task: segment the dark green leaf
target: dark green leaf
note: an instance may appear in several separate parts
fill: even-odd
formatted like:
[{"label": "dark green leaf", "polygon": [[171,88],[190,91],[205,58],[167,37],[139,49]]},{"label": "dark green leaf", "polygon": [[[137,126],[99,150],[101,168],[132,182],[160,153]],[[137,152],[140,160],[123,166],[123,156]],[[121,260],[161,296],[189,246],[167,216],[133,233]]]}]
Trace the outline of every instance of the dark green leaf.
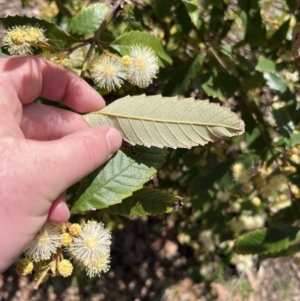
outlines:
[{"label": "dark green leaf", "polygon": [[250,59],[243,56],[237,53],[233,50],[231,46],[227,45],[224,45],[220,46],[220,51],[232,60],[240,69],[244,69],[248,71],[246,72],[249,72],[249,69],[253,69],[254,68],[254,64],[253,63]]},{"label": "dark green leaf", "polygon": [[187,36],[188,36],[190,32],[193,28],[194,27],[190,17],[182,1],[180,0],[176,6],[175,13],[175,17],[177,22],[178,30],[182,35]]},{"label": "dark green leaf", "polygon": [[171,73],[172,75],[169,81],[168,81],[163,89],[163,94],[166,95],[173,96],[171,95],[183,94],[187,91],[191,80],[195,78],[197,75],[203,63],[204,59],[206,55],[205,53],[201,53],[191,59],[187,62],[176,68],[173,68]]},{"label": "dark green leaf", "polygon": [[74,36],[78,38],[82,38],[90,36],[94,34],[99,28],[105,17],[109,11],[109,9],[105,4],[99,3],[84,8],[77,14],[72,18],[68,26],[67,31]]},{"label": "dark green leaf", "polygon": [[194,179],[190,186],[189,193],[190,196],[195,199],[207,197],[209,196],[209,190],[215,186],[213,185],[217,182],[221,182],[222,180],[227,178],[227,173],[230,172],[230,168],[234,161],[229,160],[220,164],[219,164],[217,169],[213,169],[215,170],[210,174],[203,177],[200,175],[194,178]]},{"label": "dark green leaf", "polygon": [[107,211],[113,214],[133,216],[143,216],[170,213],[173,208],[173,203],[180,201],[180,197],[172,195],[168,195],[164,193],[159,190],[150,188],[143,188],[133,193],[133,195],[123,200],[122,203],[107,207]]},{"label": "dark green leaf", "polygon": [[214,72],[202,74],[199,78],[199,83],[207,95],[215,97],[226,97],[228,98],[232,96],[239,88],[240,83],[239,82],[233,75],[223,72],[219,71],[221,72]]},{"label": "dark green leaf", "polygon": [[244,91],[248,91],[253,89],[258,88],[262,86],[264,82],[263,74],[260,72],[256,72],[253,74],[254,73],[250,74],[250,72],[246,77],[242,83],[242,87]]},{"label": "dark green leaf", "polygon": [[218,32],[221,30],[222,30],[225,20],[224,15],[224,9],[216,8],[218,7],[213,7],[213,9],[211,11],[211,16],[210,20],[209,27],[210,32]]},{"label": "dark green leaf", "polygon": [[266,30],[260,14],[259,0],[238,0],[238,4],[241,10],[241,17],[243,21],[246,30],[245,35],[245,40],[252,46],[264,46],[266,39]]},{"label": "dark green leaf", "polygon": [[169,15],[170,15],[170,13],[172,5],[174,5],[174,0],[166,0],[162,1],[160,0],[156,0],[155,2],[154,9],[153,7],[155,15],[162,21],[163,19]]},{"label": "dark green leaf", "polygon": [[277,212],[272,215],[270,219],[270,224],[271,226],[288,225],[294,224],[296,221],[300,219],[300,213],[299,206],[296,202],[292,202],[292,204],[288,207],[284,208]]},{"label": "dark green leaf", "polygon": [[271,38],[269,42],[271,47],[278,47],[286,40],[288,32],[290,28],[290,19],[287,19],[276,31]]},{"label": "dark green leaf", "polygon": [[286,106],[275,110],[273,110],[273,114],[276,121],[277,127],[279,128],[280,132],[285,138],[289,139],[291,134],[292,134],[294,126],[293,120],[290,113],[289,106]]},{"label": "dark green leaf", "polygon": [[287,5],[291,13],[294,14],[296,10],[297,6],[297,4],[296,0],[286,0]]},{"label": "dark green leaf", "polygon": [[299,240],[300,236],[300,230],[298,227],[286,226],[280,226],[282,227],[265,228],[245,234],[246,235],[241,236],[236,240],[234,249],[237,253],[242,254],[270,254],[280,252],[286,249]]},{"label": "dark green leaf", "polygon": [[223,0],[210,0],[208,1],[209,5],[211,5],[220,9],[221,9],[225,8],[223,7],[224,5]]},{"label": "dark green leaf", "polygon": [[134,154],[130,154],[128,151],[124,150],[127,154],[127,155],[132,157],[137,163],[144,164],[150,168],[154,167],[157,171],[165,161],[165,159],[167,155],[167,148],[163,148],[153,147],[148,148],[144,146],[136,145],[133,149]]},{"label": "dark green leaf", "polygon": [[185,7],[190,17],[191,21],[197,29],[200,29],[201,26],[203,21],[202,22],[202,18],[200,17],[198,5],[198,0],[182,0]]},{"label": "dark green leaf", "polygon": [[61,14],[67,17],[71,18],[72,16],[72,14],[68,8],[59,0],[55,0],[55,2],[60,13]]}]

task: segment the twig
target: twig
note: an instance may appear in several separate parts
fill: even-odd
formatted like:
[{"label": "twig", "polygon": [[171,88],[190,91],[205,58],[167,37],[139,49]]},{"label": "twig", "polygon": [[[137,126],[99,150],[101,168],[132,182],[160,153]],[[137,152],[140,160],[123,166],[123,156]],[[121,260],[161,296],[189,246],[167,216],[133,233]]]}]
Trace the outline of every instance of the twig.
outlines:
[{"label": "twig", "polygon": [[48,271],[50,270],[50,266],[48,266],[39,276],[39,277],[36,282],[34,286],[34,289],[37,290],[39,286],[47,276]]},{"label": "twig", "polygon": [[210,44],[209,42],[206,42],[206,45],[211,53],[212,53],[215,58],[225,71],[227,71],[229,74],[234,75],[235,75],[234,73],[227,65],[223,60],[218,54],[215,50]]},{"label": "twig", "polygon": [[87,63],[99,39],[107,24],[117,9],[125,0],[118,0],[115,4],[110,10],[105,17],[99,28],[92,39],[91,45],[86,56],[82,69],[80,77],[81,76],[83,78],[87,69]]}]

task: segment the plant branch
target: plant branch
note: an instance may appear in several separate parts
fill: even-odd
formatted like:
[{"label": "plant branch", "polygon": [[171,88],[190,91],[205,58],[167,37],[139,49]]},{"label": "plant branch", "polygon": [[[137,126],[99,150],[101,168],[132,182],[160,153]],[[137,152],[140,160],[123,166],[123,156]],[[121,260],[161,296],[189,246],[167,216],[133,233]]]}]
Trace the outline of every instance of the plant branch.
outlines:
[{"label": "plant branch", "polygon": [[230,74],[236,76],[236,72],[231,68],[225,62],[218,54],[215,50],[211,45],[209,42],[205,42],[208,49],[212,54],[224,70],[226,71]]},{"label": "plant branch", "polygon": [[81,73],[80,77],[84,77],[85,73],[87,69],[87,62],[88,62],[97,43],[106,26],[117,9],[125,0],[118,0],[115,4],[110,10],[105,17],[99,28],[92,39],[90,40],[92,41],[84,62]]}]

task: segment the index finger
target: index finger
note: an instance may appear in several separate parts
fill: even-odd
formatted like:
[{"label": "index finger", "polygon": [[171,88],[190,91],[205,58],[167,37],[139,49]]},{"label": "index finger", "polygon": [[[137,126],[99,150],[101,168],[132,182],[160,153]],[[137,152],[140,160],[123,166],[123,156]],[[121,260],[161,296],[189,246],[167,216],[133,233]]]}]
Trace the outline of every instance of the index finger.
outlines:
[{"label": "index finger", "polygon": [[16,56],[7,58],[0,58],[0,85],[7,95],[9,100],[19,100],[23,105],[31,103],[39,96],[55,101],[62,101],[64,104],[78,112],[83,113],[102,109],[105,105],[103,98],[81,78],[73,73],[62,68],[50,62],[34,56]]}]

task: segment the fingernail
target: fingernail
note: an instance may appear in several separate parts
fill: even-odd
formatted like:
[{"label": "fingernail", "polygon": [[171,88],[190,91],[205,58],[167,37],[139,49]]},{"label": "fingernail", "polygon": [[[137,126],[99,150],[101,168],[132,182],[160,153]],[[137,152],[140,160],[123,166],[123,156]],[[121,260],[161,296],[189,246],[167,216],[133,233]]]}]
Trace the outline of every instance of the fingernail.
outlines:
[{"label": "fingernail", "polygon": [[110,128],[110,129],[107,134],[106,137],[109,147],[110,152],[111,154],[117,151],[120,147],[122,142],[122,138],[121,135],[116,129]]}]

